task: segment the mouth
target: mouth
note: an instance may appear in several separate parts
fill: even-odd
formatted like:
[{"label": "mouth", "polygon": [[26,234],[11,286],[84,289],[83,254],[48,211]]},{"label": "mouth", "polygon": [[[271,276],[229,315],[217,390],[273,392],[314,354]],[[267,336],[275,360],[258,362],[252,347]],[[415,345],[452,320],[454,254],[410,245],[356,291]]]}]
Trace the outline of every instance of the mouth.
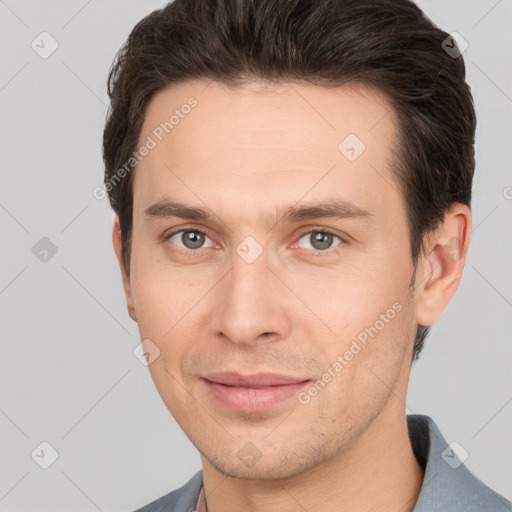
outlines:
[{"label": "mouth", "polygon": [[212,397],[221,405],[235,411],[252,412],[252,413],[263,412],[290,398],[295,395],[310,382],[310,379],[304,379],[278,374],[264,373],[249,375],[243,375],[232,372],[225,372],[206,375],[202,379]]}]

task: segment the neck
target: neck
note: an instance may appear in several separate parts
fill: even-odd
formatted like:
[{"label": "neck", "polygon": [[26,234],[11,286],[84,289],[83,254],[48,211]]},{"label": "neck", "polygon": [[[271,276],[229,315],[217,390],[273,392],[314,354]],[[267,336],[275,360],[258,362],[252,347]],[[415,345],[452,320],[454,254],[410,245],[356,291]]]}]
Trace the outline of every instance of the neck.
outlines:
[{"label": "neck", "polygon": [[225,476],[212,466],[205,457],[201,455],[203,466],[203,482],[208,512],[233,512],[241,510],[249,510],[253,512],[294,512],[306,510],[310,512],[323,512],[327,509],[366,512],[380,510],[399,510],[403,512],[412,512],[423,484],[424,470],[417,461],[409,440],[405,409],[390,411],[383,410],[350,448],[311,470],[293,477],[279,480],[244,480]]}]

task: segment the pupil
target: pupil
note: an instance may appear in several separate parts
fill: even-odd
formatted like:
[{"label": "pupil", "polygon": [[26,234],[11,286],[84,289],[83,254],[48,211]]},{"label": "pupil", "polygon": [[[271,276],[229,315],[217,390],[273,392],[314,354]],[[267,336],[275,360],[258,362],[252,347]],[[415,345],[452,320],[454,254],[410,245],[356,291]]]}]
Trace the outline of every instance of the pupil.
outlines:
[{"label": "pupil", "polygon": [[320,250],[329,248],[332,242],[332,235],[325,233],[321,232],[317,232],[316,235],[312,234],[312,244],[315,248]]},{"label": "pupil", "polygon": [[188,231],[183,233],[182,239],[183,243],[187,248],[194,249],[201,247],[201,246],[204,241],[204,234],[194,231]]}]

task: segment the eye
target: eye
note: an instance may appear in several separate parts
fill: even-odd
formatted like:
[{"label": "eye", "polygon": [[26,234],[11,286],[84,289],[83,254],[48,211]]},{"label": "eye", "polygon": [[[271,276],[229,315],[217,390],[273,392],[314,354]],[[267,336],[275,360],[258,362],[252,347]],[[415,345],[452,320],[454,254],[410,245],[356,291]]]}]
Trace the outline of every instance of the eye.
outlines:
[{"label": "eye", "polygon": [[172,242],[173,244],[182,249],[188,250],[187,252],[193,251],[198,249],[202,249],[206,239],[210,238],[203,232],[196,229],[183,229],[170,234],[166,239]]},{"label": "eye", "polygon": [[[299,246],[304,248],[311,249],[318,252],[325,252],[332,247],[333,241],[334,239],[338,239],[340,242],[344,242],[339,236],[325,229],[314,229],[316,230],[311,230],[302,234],[298,241]],[[300,245],[300,240],[306,240],[306,246]],[[307,245],[309,242],[309,248]]]}]

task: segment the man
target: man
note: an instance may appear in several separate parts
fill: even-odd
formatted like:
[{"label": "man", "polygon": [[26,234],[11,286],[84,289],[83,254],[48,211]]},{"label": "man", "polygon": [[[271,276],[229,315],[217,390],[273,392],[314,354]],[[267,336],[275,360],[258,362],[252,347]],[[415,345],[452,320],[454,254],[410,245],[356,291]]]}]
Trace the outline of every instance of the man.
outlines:
[{"label": "man", "polygon": [[474,163],[475,114],[463,60],[453,38],[437,28],[408,0],[329,0],[320,2],[264,0],[178,0],[138,22],[110,72],[109,91],[112,105],[104,132],[105,187],[116,214],[112,239],[121,270],[129,315],[137,322],[149,370],[165,405],[201,455],[202,469],[186,485],[139,510],[144,511],[318,511],[322,510],[397,511],[510,510],[511,503],[471,475],[428,416],[406,415],[405,402],[412,361],[419,356],[430,325],[437,320],[455,294],[462,275],[471,232],[470,200]]}]

